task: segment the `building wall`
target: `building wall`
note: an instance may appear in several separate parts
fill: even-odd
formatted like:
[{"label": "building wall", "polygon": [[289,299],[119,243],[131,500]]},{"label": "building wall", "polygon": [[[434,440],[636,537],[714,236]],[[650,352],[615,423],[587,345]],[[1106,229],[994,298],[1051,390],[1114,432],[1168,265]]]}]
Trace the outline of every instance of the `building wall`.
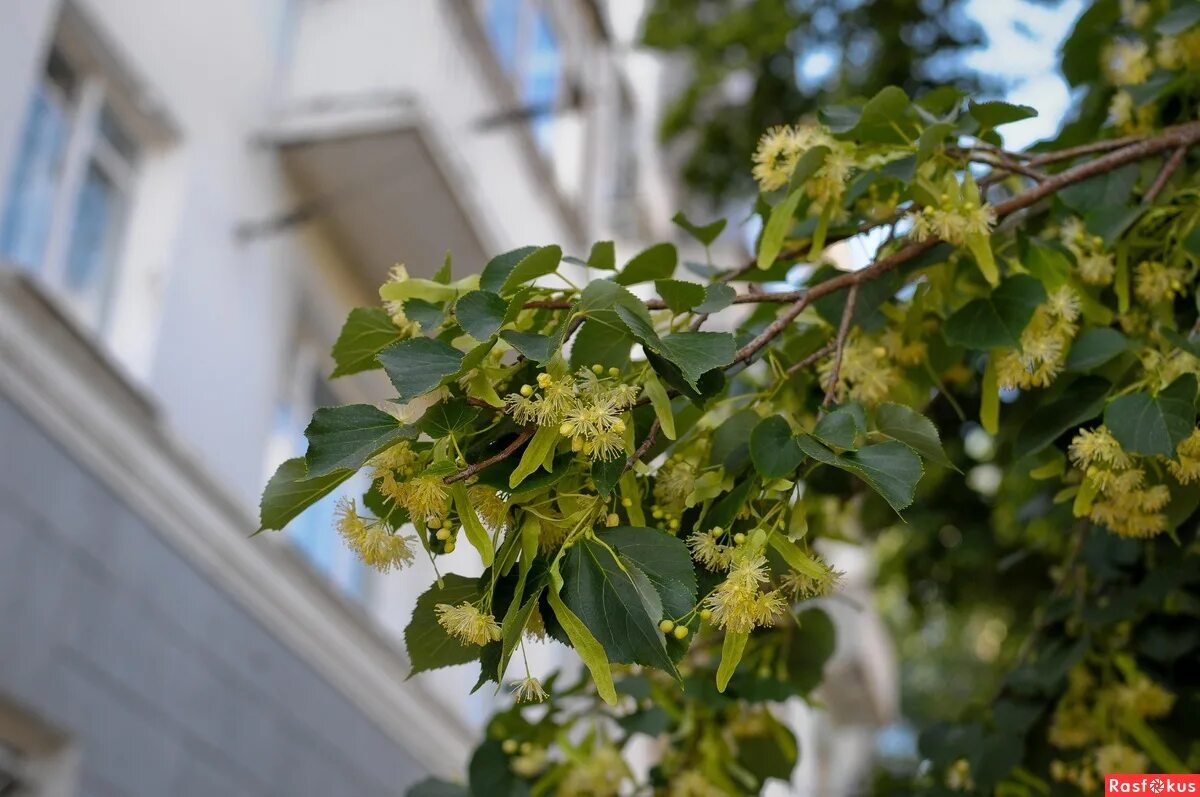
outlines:
[{"label": "building wall", "polygon": [[0,692],[61,732],[81,751],[80,797],[220,795],[394,795],[426,772],[423,765],[401,749],[305,663],[202,574],[6,398],[0,395],[0,602]]}]

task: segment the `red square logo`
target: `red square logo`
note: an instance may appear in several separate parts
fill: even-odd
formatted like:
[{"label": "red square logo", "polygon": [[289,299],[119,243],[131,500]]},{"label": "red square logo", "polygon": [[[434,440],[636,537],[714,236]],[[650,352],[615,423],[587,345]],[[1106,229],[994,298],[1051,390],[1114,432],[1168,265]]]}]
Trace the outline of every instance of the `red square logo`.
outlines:
[{"label": "red square logo", "polygon": [[1190,774],[1104,774],[1105,797],[1116,795],[1196,795],[1200,797],[1200,775]]}]

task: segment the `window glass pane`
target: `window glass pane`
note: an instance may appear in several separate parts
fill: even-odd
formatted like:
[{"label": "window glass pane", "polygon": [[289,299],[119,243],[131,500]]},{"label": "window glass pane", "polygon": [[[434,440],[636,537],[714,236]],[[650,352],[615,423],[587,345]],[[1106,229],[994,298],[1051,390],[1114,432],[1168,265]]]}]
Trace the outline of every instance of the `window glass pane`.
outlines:
[{"label": "window glass pane", "polygon": [[51,85],[41,84],[36,92],[17,155],[7,196],[7,205],[0,231],[0,256],[35,270],[41,264],[48,240],[56,194],[63,166],[70,121],[64,100]]},{"label": "window glass pane", "polygon": [[558,97],[561,55],[557,38],[545,12],[539,9],[535,14],[530,47],[526,63],[526,71],[522,84],[522,97],[526,104],[536,112],[532,122],[535,136],[541,146],[547,150],[550,146],[555,107]]},{"label": "window glass pane", "polygon": [[124,196],[94,160],[89,166],[78,199],[66,266],[65,280],[68,293],[81,300],[90,309],[97,310],[101,307],[107,288],[124,215]]},{"label": "window glass pane", "polygon": [[487,32],[497,56],[504,68],[511,73],[516,71],[520,8],[522,0],[490,0],[486,16]]},{"label": "window glass pane", "polygon": [[101,110],[99,125],[99,136],[129,164],[134,162],[137,152],[136,147],[132,138],[107,106]]}]

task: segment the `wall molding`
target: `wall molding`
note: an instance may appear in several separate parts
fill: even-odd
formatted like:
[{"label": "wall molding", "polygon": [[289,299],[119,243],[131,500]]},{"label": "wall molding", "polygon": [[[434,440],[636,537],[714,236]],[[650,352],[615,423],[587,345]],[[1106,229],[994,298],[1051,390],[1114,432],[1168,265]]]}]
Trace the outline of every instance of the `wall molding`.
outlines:
[{"label": "wall molding", "polygon": [[279,537],[247,537],[258,525],[159,424],[149,401],[30,278],[0,264],[0,391],[57,441],[212,582],[226,592],[397,743],[436,775],[461,776],[478,733],[445,709],[444,704],[417,683],[407,681],[406,656],[365,616],[317,585]]}]

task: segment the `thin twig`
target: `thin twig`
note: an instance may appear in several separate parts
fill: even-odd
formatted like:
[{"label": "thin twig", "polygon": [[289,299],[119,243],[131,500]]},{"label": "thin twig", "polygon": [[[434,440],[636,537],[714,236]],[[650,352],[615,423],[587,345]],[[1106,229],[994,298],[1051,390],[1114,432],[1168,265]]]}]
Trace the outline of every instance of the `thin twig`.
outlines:
[{"label": "thin twig", "polygon": [[448,485],[469,478],[484,469],[510,456],[535,434],[535,426],[526,426],[506,447],[496,454],[473,464],[456,473],[446,477],[443,481]]},{"label": "thin twig", "polygon": [[1039,166],[1063,161],[1086,155],[1116,150],[1143,140],[1143,136],[1129,136],[1110,140],[1092,142],[1074,147],[1038,154],[1028,162],[1035,166]]},{"label": "thin twig", "polygon": [[822,408],[826,408],[832,404],[836,393],[837,384],[839,380],[845,346],[857,301],[859,284],[855,283],[850,286],[846,299],[835,343],[834,359],[825,395],[822,404]]},{"label": "thin twig", "polygon": [[660,423],[657,416],[652,423],[643,442],[638,447],[635,452],[626,462],[625,470],[629,470],[646,454],[653,444],[660,428]]},{"label": "thin twig", "polygon": [[837,345],[836,340],[832,340],[827,343],[801,360],[786,369],[785,374],[790,376],[808,367],[834,351]]},{"label": "thin twig", "polygon": [[1152,184],[1144,196],[1142,202],[1147,205],[1152,204],[1182,163],[1188,150],[1187,145],[1180,145],[1167,160]]}]

